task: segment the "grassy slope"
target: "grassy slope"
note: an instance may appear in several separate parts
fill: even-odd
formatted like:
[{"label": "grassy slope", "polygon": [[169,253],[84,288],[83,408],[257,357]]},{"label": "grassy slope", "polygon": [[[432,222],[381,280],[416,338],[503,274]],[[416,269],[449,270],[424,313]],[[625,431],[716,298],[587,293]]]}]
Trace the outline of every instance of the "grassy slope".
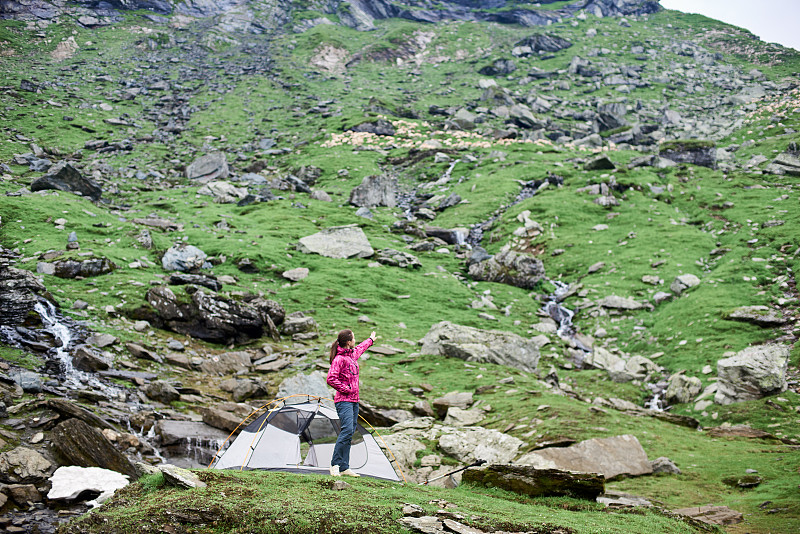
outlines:
[{"label": "grassy slope", "polygon": [[[77,230],[82,248],[111,259],[123,268],[88,282],[47,278],[46,282],[65,308],[77,299],[89,301],[92,327],[136,339],[124,320],[106,318],[102,306],[138,307],[158,268],[159,253],[183,237],[213,255],[229,258],[213,272],[236,275],[240,282],[226,290],[269,291],[290,310],[312,310],[324,333],[355,324],[358,316],[368,314],[385,338],[419,339],[438,320],[526,333],[540,305],[526,290],[486,283],[471,285],[453,276],[464,269],[454,254],[420,253],[423,269],[409,273],[386,267],[370,268],[365,260],[339,261],[294,253],[292,243],[324,226],[360,223],[375,248],[402,248],[402,240],[387,231],[398,210],[377,208],[374,222],[359,218],[345,205],[350,189],[387,165],[379,152],[320,147],[329,134],[360,121],[369,96],[379,94],[383,101],[416,109],[427,119],[428,105],[455,106],[480,98],[477,70],[531,31],[490,25],[452,24],[436,28],[431,50],[451,58],[461,50],[469,51],[466,61],[419,65],[418,72],[363,60],[343,79],[305,72],[310,56],[320,43],[379,52],[425,26],[387,20],[376,32],[362,33],[323,26],[278,42],[275,48],[280,84],[264,75],[230,78],[237,88],[223,95],[201,89],[191,102],[199,108],[179,142],[195,150],[206,144],[231,151],[262,137],[273,137],[294,151],[283,157],[249,155],[242,167],[258,157],[281,171],[309,163],[324,169],[318,186],[333,195],[333,204],[312,201],[305,196],[244,208],[212,204],[175,173],[169,179],[176,187],[124,178],[128,170],[153,169],[166,173],[193,158],[165,145],[140,143],[131,154],[109,155],[102,160],[124,171],[110,177],[121,189],[109,205],[95,205],[68,194],[0,198],[0,242],[23,253],[21,267],[35,270],[37,252],[63,248],[69,230]],[[548,230],[538,243],[549,276],[582,284],[592,302],[612,293],[644,300],[686,271],[698,275],[704,283],[684,297],[647,311],[620,316],[591,315],[592,305],[576,317],[581,332],[591,333],[600,325],[610,332],[606,342],[633,354],[666,353],[657,361],[671,371],[684,370],[711,383],[699,370],[731,351],[772,338],[776,332],[721,319],[723,313],[738,305],[773,303],[784,294],[775,280],[797,266],[796,185],[791,179],[694,169],[617,171],[615,181],[630,186],[614,219],[574,189],[611,178],[604,172],[585,172],[568,160],[584,154],[525,145],[470,149],[479,162],[457,164],[448,190],[470,200],[439,215],[437,226],[464,226],[486,219],[497,206],[512,199],[523,181],[545,177],[549,170],[565,177],[563,188],[550,188],[510,209],[492,228],[489,249],[495,253],[519,224],[514,218],[525,209]],[[782,446],[771,443],[717,440],[654,420],[634,419],[619,413],[595,414],[579,401],[548,394],[533,377],[515,373],[517,394],[488,393],[480,397],[494,407],[486,426],[502,430],[516,422],[511,433],[529,441],[562,435],[579,439],[635,432],[651,458],[668,455],[684,470],[684,475],[624,480],[612,486],[658,498],[671,507],[715,502],[746,511],[750,532],[788,532],[800,527],[794,495],[798,463]],[[0,145],[0,162],[30,149],[16,134],[63,152],[73,152],[89,139],[137,137],[154,126],[143,119],[135,130],[102,125],[103,118],[140,115],[159,95],[112,103],[112,113],[95,108],[115,86],[75,73],[73,85],[36,94],[8,90],[3,98],[8,141]],[[21,78],[43,81],[89,62],[94,71],[117,78],[134,66],[131,56],[149,43],[134,27],[88,30],[67,25],[52,25],[41,42],[25,40],[17,24],[3,22],[3,39],[14,43],[19,54],[2,64],[7,85],[16,88]],[[471,390],[508,374],[508,370],[475,371],[459,362],[426,357],[401,366],[396,358],[376,359],[364,369],[365,396],[376,403],[408,408],[413,399],[406,389],[425,380],[435,386],[430,399],[453,389]],[[691,41],[711,27],[723,42],[731,28],[706,19],[666,12],[624,29],[611,20],[591,21],[600,31],[597,41],[583,44],[584,26],[556,25],[551,29],[578,43],[547,61],[530,60],[523,67],[565,68],[572,56],[593,47],[615,48],[633,36],[657,48],[671,23],[675,33]],[[792,438],[800,435],[797,418],[769,409],[761,400],[696,414],[689,406],[677,408],[709,424],[745,422]],[[616,396],[640,403],[645,393],[633,384],[608,384],[601,373],[558,370],[563,383],[570,383],[587,398]],[[741,151],[743,157],[786,149],[787,137],[768,138],[771,113],[767,112],[720,144],[756,141]],[[137,227],[126,220],[153,213],[185,224],[182,233],[153,233],[154,251],[136,248]],[[74,33],[77,43],[102,43],[103,57],[84,45],[76,57],[59,64],[37,59],[31,66],[25,54],[50,51],[58,41]],[[499,308],[512,304],[512,316],[492,312],[500,321],[487,324],[467,304],[488,289]],[[756,468],[768,481],[748,493],[726,488],[720,479]],[[434,164],[431,157],[405,171],[401,183],[438,178],[447,165]],[[755,64],[773,80],[797,71],[797,57],[788,56],[778,65]],[[342,113],[328,118],[304,111],[324,99],[334,99]],[[288,286],[278,273],[302,265],[312,270],[309,279]],[[744,42],[727,59],[749,71],[758,55],[748,55]],[[35,176],[14,165],[15,180],[0,184],[2,191],[15,191]],[[541,364],[563,364],[566,346],[556,339]],[[257,275],[241,274],[233,264],[247,256],[264,269]],[[660,98],[662,86],[635,91],[629,98]],[[133,271],[124,267],[142,255],[157,266]],[[639,281],[644,274],[657,274],[665,284],[655,288]],[[757,506],[768,499],[785,511],[769,515]],[[357,311],[346,307],[341,297],[367,298]],[[55,231],[50,220],[64,216],[69,222],[67,231]],[[651,195],[649,184],[673,187],[668,195]],[[619,151],[610,157],[622,167],[634,154]],[[799,396],[787,391],[779,405],[797,406]],[[586,268],[601,260],[607,264],[601,272],[586,277]],[[783,226],[763,228],[759,225],[775,217],[786,221]],[[788,113],[783,127],[798,127],[798,114]],[[708,253],[721,246],[732,250],[715,260]],[[569,525],[578,520],[566,514],[553,523]],[[674,108],[689,98],[670,92]],[[592,96],[618,97],[611,89],[603,88]],[[5,360],[21,358],[16,351],[2,349]],[[735,207],[722,211],[713,207],[728,199]],[[505,161],[488,155],[495,149],[508,153]],[[215,224],[225,218],[231,230],[219,230]],[[372,326],[357,326],[357,336],[365,335]],[[590,304],[576,296],[567,305]],[[603,223],[610,229],[595,233],[593,226]],[[63,114],[77,117],[70,124],[60,120]],[[666,262],[655,270],[650,265],[658,259]],[[157,334],[155,344],[172,334]],[[151,494],[156,507],[161,492]],[[506,510],[494,503],[499,517]],[[566,99],[570,92],[552,93]]]}]

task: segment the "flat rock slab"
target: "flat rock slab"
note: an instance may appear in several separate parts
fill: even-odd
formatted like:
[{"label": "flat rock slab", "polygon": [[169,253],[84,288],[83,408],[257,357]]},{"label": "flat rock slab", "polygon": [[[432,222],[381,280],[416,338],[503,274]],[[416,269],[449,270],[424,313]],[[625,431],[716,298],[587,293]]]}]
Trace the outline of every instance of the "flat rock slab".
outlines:
[{"label": "flat rock slab", "polygon": [[199,479],[199,477],[194,473],[188,470],[169,464],[157,466],[164,476],[165,480],[169,485],[184,489],[199,488],[205,488],[207,485]]},{"label": "flat rock slab", "polygon": [[789,322],[788,318],[784,317],[781,311],[770,308],[766,306],[744,306],[735,309],[725,317],[726,319],[752,323],[760,326],[769,327],[780,326]]},{"label": "flat rock slab", "polygon": [[717,525],[730,525],[739,523],[743,521],[743,514],[726,506],[701,506],[697,507],[684,508],[673,511],[676,513],[710,524]]},{"label": "flat rock slab", "polygon": [[587,440],[566,448],[554,448],[544,449],[529,453],[517,460],[515,464],[531,465],[543,469],[556,469],[588,473],[600,473],[607,479],[611,479],[621,475],[646,475],[652,473],[652,467],[645,452],[634,435],[622,435],[608,438],[598,438]]},{"label": "flat rock slab", "polygon": [[604,478],[600,475],[593,473],[581,473],[565,471],[557,469],[538,469],[532,466],[522,465],[491,465],[485,468],[471,468],[465,471],[461,481],[488,487],[496,487],[521,494],[535,497],[546,496],[567,496],[585,499],[594,500],[604,493]]},{"label": "flat rock slab", "polygon": [[362,229],[354,225],[327,228],[315,234],[301,238],[297,248],[301,252],[308,254],[315,253],[327,257],[337,259],[344,259],[353,257],[364,258],[372,257],[375,253]]},{"label": "flat rock slab", "polygon": [[786,375],[790,353],[790,348],[786,345],[772,343],[763,345],[748,347],[739,352],[733,357],[722,359],[717,362],[718,376],[718,388],[714,398],[714,403],[726,405],[737,402],[757,399],[786,390],[788,385]]}]

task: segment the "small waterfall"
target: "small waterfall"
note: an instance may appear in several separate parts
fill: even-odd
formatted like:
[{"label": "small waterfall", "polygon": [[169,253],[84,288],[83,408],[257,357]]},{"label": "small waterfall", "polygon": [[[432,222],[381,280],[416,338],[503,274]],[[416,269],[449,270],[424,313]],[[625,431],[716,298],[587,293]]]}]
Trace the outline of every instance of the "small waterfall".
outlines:
[{"label": "small waterfall", "polygon": [[45,330],[52,334],[60,344],[56,348],[56,357],[65,373],[67,380],[72,382],[81,375],[85,374],[75,369],[69,351],[69,345],[72,340],[72,333],[68,327],[59,320],[54,303],[47,300],[42,299],[34,305],[34,309],[41,317]]},{"label": "small waterfall", "polygon": [[34,305],[34,309],[40,316],[45,330],[61,344],[55,347],[55,358],[63,372],[62,386],[75,389],[83,389],[88,387],[103,394],[109,399],[125,401],[127,394],[124,389],[114,386],[110,386],[104,383],[96,376],[91,373],[80,371],[74,367],[72,357],[70,353],[70,344],[73,340],[73,332],[58,314],[54,304],[47,300],[42,299]]}]

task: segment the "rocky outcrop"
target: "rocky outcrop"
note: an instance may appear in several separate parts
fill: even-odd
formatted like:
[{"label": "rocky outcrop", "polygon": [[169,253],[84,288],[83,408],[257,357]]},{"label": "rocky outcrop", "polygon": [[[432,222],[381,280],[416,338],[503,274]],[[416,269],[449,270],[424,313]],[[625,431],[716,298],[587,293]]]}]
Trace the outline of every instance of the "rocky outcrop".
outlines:
[{"label": "rocky outcrop", "polygon": [[506,250],[484,261],[474,263],[469,266],[469,275],[476,280],[503,283],[526,289],[534,289],[545,277],[545,272],[543,264],[539,259],[531,255],[516,252],[512,250]]},{"label": "rocky outcrop", "polygon": [[59,424],[53,429],[51,436],[53,453],[62,465],[76,465],[84,467],[100,467],[135,477],[136,473],[133,465],[101,432],[78,419],[73,418]]},{"label": "rocky outcrop", "polygon": [[367,258],[373,255],[374,251],[362,229],[355,225],[326,228],[315,234],[301,238],[297,247],[299,251],[308,254],[315,253],[330,258],[341,259],[354,257]]},{"label": "rocky outcrop", "polygon": [[176,332],[215,343],[241,343],[251,339],[257,339],[268,333],[274,337],[278,335],[277,327],[283,323],[286,311],[276,302],[252,295],[245,295],[239,300],[230,299],[214,293],[208,293],[204,290],[187,286],[190,297],[188,301],[184,298],[179,299],[171,289],[165,286],[158,286],[148,290],[146,299],[152,308],[140,308],[131,312],[132,318],[149,320],[154,326],[164,327]]},{"label": "rocky outcrop", "polygon": [[162,266],[165,270],[170,271],[193,272],[208,266],[206,261],[207,257],[206,253],[192,245],[178,244],[172,246],[167,250],[162,258]]},{"label": "rocky outcrop", "polygon": [[32,182],[30,187],[31,191],[52,190],[59,190],[79,194],[92,200],[96,201],[101,198],[102,188],[94,181],[85,177],[68,162],[60,162],[49,169],[46,175],[36,179]]},{"label": "rocky outcrop", "polygon": [[768,344],[759,346],[747,347],[732,357],[717,361],[718,375],[717,391],[714,398],[715,403],[726,405],[731,403],[757,399],[784,391],[787,387],[786,374],[790,352],[788,346],[776,344]]},{"label": "rocky outcrop", "polygon": [[0,257],[0,325],[6,325],[13,326],[21,324],[33,309],[38,300],[37,295],[45,293],[45,287],[31,272],[10,267],[6,260]]},{"label": "rocky outcrop", "polygon": [[632,435],[624,435],[608,438],[597,438],[584,441],[572,446],[563,448],[553,447],[529,453],[518,459],[515,464],[530,465],[542,469],[557,469],[587,473],[600,473],[607,479],[612,479],[621,475],[643,475],[652,473],[652,467],[645,452],[636,437]]},{"label": "rocky outcrop", "polygon": [[540,355],[539,345],[533,341],[509,332],[493,330],[485,330],[454,324],[447,321],[443,321],[432,326],[430,330],[421,341],[422,347],[419,351],[423,354],[432,354],[458,358],[470,362],[496,363],[502,365],[507,365],[528,372],[535,372]]},{"label": "rocky outcrop", "polygon": [[702,389],[702,383],[698,377],[688,377],[682,374],[676,374],[670,377],[665,395],[666,401],[670,403],[685,403],[692,402]]},{"label": "rocky outcrop", "polygon": [[602,476],[591,473],[578,473],[554,469],[538,469],[532,466],[520,465],[498,465],[494,464],[483,468],[471,468],[465,471],[462,478],[463,482],[475,485],[498,488],[533,497],[556,496],[565,496],[586,499],[593,501],[605,491],[605,481]]},{"label": "rocky outcrop", "polygon": [[[73,279],[79,277],[90,277],[99,276],[110,273],[118,267],[107,258],[94,258],[80,261],[76,260],[65,260],[56,262],[53,264],[53,270],[52,274],[60,278]],[[43,264],[40,263],[37,269]]]},{"label": "rocky outcrop", "polygon": [[378,120],[363,122],[349,129],[351,131],[365,133],[371,133],[376,135],[389,136],[393,136],[395,133],[395,129],[391,122],[384,119],[376,119]]},{"label": "rocky outcrop", "polygon": [[405,252],[392,249],[383,249],[378,251],[375,260],[381,264],[403,268],[408,268],[417,269],[423,267],[417,257]]}]

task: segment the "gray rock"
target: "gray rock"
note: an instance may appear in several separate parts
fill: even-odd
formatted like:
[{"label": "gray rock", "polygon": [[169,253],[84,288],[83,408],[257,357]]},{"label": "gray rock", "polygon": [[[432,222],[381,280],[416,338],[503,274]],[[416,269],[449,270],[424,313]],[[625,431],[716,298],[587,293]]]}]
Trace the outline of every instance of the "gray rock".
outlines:
[{"label": "gray rock", "polygon": [[517,66],[513,61],[505,59],[497,59],[490,65],[485,66],[479,70],[479,74],[486,76],[506,76],[517,70]]},{"label": "gray rock", "polygon": [[205,252],[192,245],[179,244],[173,246],[168,249],[162,258],[162,266],[164,270],[171,271],[191,272],[203,268],[206,263],[207,256]]},{"label": "gray rock", "polygon": [[99,467],[119,472],[134,477],[136,476],[135,468],[127,458],[97,429],[78,419],[72,418],[58,424],[51,433],[52,450],[57,460],[63,465],[76,465],[84,467]]},{"label": "gray rock", "polygon": [[691,507],[674,510],[674,513],[692,518],[702,522],[714,525],[730,525],[739,523],[744,520],[742,513],[724,506],[693,506]]},{"label": "gray rock", "polygon": [[237,380],[231,392],[234,402],[241,402],[247,399],[266,395],[268,393],[267,389],[260,381],[249,379]]},{"label": "gray rock", "polygon": [[9,377],[27,393],[40,393],[43,387],[43,383],[41,377],[37,373],[23,369],[13,369],[8,372]]},{"label": "gray rock", "polygon": [[437,238],[442,240],[447,244],[456,245],[465,243],[466,239],[469,234],[469,230],[465,228],[455,228],[449,229],[430,226],[426,226],[424,231],[426,237]]},{"label": "gray rock", "polygon": [[250,353],[245,351],[237,351],[233,352],[226,352],[219,355],[208,358],[200,364],[199,369],[205,374],[222,376],[232,374],[249,371],[252,366],[252,359]]},{"label": "gray rock", "polygon": [[332,202],[332,197],[326,192],[322,190],[313,190],[309,198],[316,200],[324,202]]},{"label": "gray rock", "polygon": [[387,175],[372,175],[364,178],[361,184],[352,190],[349,199],[349,204],[359,207],[374,207],[381,206],[392,207],[396,206],[397,179]]},{"label": "gray rock", "polygon": [[687,403],[692,402],[702,389],[702,383],[700,379],[696,377],[688,377],[683,374],[675,374],[669,378],[669,384],[665,393],[665,398],[670,404],[679,403]]},{"label": "gray rock", "polygon": [[391,136],[395,135],[395,129],[391,122],[380,118],[376,120],[364,122],[350,128],[350,131],[369,133],[382,136]]},{"label": "gray rock", "polygon": [[448,393],[442,397],[438,398],[433,401],[433,408],[435,409],[437,416],[441,419],[445,417],[450,408],[454,407],[465,410],[473,404],[473,394],[469,392],[460,392],[454,391]]},{"label": "gray rock", "polygon": [[519,41],[513,46],[524,47],[529,47],[532,52],[537,52],[541,51],[548,52],[556,52],[571,47],[572,43],[558,36],[544,33],[536,33]]},{"label": "gray rock", "polygon": [[651,464],[654,474],[661,473],[673,474],[680,475],[681,471],[669,458],[665,457],[659,457],[652,461]]},{"label": "gray rock", "polygon": [[765,171],[772,174],[781,175],[800,176],[800,156],[798,153],[786,152],[777,156],[773,162],[766,167]]},{"label": "gray rock", "polygon": [[11,267],[0,258],[0,325],[16,326],[23,323],[38,301],[37,295],[45,293],[46,288],[31,272]]},{"label": "gray rock", "polygon": [[447,321],[443,321],[432,326],[430,330],[421,341],[422,346],[420,350],[422,354],[444,355],[472,362],[496,363],[502,365],[507,365],[528,372],[535,372],[540,355],[539,345],[535,342],[512,333],[494,330],[485,330],[453,324]]},{"label": "gray rock", "polygon": [[600,473],[607,479],[612,479],[621,475],[629,475],[633,476],[651,474],[653,470],[645,452],[636,437],[632,435],[623,435],[607,438],[596,438],[584,441],[569,447],[553,447],[532,452],[525,455],[518,459],[515,464],[531,465],[541,469],[557,469],[587,473]]},{"label": "gray rock", "polygon": [[490,465],[484,468],[471,468],[465,471],[463,476],[462,481],[469,484],[503,489],[531,497],[558,496],[565,496],[593,500],[605,492],[605,481],[602,476],[591,473],[576,473],[554,469],[538,469],[532,466],[524,465]]},{"label": "gray rock", "polygon": [[438,444],[442,451],[463,463],[471,463],[477,460],[484,460],[489,463],[506,464],[515,458],[523,442],[519,439],[501,432],[480,427],[466,428],[445,433],[439,438]]},{"label": "gray rock", "polygon": [[102,188],[94,181],[85,177],[69,163],[62,161],[52,167],[46,175],[36,179],[32,182],[30,187],[31,191],[50,190],[56,190],[77,193],[90,199],[96,201],[100,199],[102,192]]},{"label": "gray rock", "polygon": [[163,358],[155,352],[149,349],[135,343],[130,342],[125,344],[126,348],[130,353],[133,357],[138,358],[154,361],[158,363],[163,363]]},{"label": "gray rock", "polygon": [[198,194],[208,196],[212,196],[215,203],[236,203],[245,198],[248,194],[247,188],[240,188],[235,186],[231,183],[226,181],[210,181],[198,190]]},{"label": "gray rock", "polygon": [[292,335],[300,333],[316,332],[318,329],[318,325],[312,316],[306,316],[301,312],[297,312],[287,315],[281,330],[284,335]]},{"label": "gray rock", "polygon": [[616,168],[614,164],[607,155],[601,154],[591,159],[584,164],[584,169],[589,171],[598,170],[612,170]]},{"label": "gray rock", "polygon": [[157,380],[145,386],[142,390],[148,397],[164,404],[168,404],[180,399],[180,393],[172,385],[165,381],[161,380]]},{"label": "gray rock", "polygon": [[94,372],[109,369],[111,365],[108,359],[95,353],[87,344],[76,347],[73,353],[73,365],[78,369],[83,371]]},{"label": "gray rock", "polygon": [[627,310],[637,310],[643,307],[642,303],[630,298],[622,297],[614,295],[610,295],[605,297],[598,302],[599,305],[605,308]]},{"label": "gray rock", "polygon": [[717,152],[716,147],[713,142],[708,142],[689,140],[691,141],[678,141],[666,142],[661,145],[659,155],[660,157],[671,160],[677,163],[687,163],[695,165],[708,167],[712,169],[716,169],[716,158]]},{"label": "gray rock", "polygon": [[726,319],[752,323],[765,327],[774,327],[781,326],[788,323],[790,319],[784,316],[780,310],[775,309],[764,306],[743,306],[736,309],[726,315]]},{"label": "gray rock", "polygon": [[203,184],[216,180],[224,180],[228,175],[229,171],[227,159],[224,153],[212,153],[200,157],[194,160],[186,169],[185,173],[187,178]]},{"label": "gray rock", "polygon": [[684,274],[676,277],[670,286],[670,290],[677,295],[680,295],[689,289],[698,286],[701,282],[699,278],[692,274]]},{"label": "gray rock", "polygon": [[282,273],[282,277],[293,282],[298,282],[308,277],[309,273],[309,269],[304,267],[301,267],[289,270]]},{"label": "gray rock", "polygon": [[48,476],[51,469],[52,465],[47,459],[38,452],[32,449],[24,447],[17,447],[9,451],[0,453],[0,481],[13,484],[22,483],[33,483],[37,484],[43,482]]},{"label": "gray rock", "polygon": [[170,285],[196,285],[208,288],[214,291],[220,291],[224,285],[215,277],[210,275],[204,275],[180,273],[172,273],[169,278],[168,281]]},{"label": "gray rock", "polygon": [[389,427],[399,423],[413,419],[415,417],[413,413],[402,409],[392,409],[375,407],[367,403],[363,399],[359,401],[359,416],[362,417],[373,426],[382,427]]},{"label": "gray rock", "polygon": [[64,260],[53,263],[53,274],[59,278],[72,279],[79,277],[92,277],[107,274],[115,270],[117,266],[107,258],[94,258],[81,261],[73,260]]},{"label": "gray rock", "polygon": [[391,249],[380,249],[377,253],[375,260],[381,264],[403,268],[408,268],[417,269],[422,267],[422,265],[418,259],[418,258],[408,253]]},{"label": "gray rock", "polygon": [[[279,398],[286,397],[292,395],[309,395],[327,398],[333,398],[333,390],[329,388],[326,382],[326,375],[319,371],[313,371],[307,375],[301,373],[283,380],[279,386],[277,396]],[[305,398],[301,398],[295,402],[305,402]]]},{"label": "gray rock", "polygon": [[362,229],[354,225],[330,227],[310,236],[301,238],[297,248],[301,252],[309,254],[314,253],[327,257],[341,259],[353,257],[366,258],[370,257],[375,253]]},{"label": "gray rock", "polygon": [[473,426],[478,424],[486,418],[485,411],[478,409],[465,410],[457,407],[449,407],[446,414],[443,424],[454,427]]},{"label": "gray rock", "polygon": [[739,352],[735,356],[717,361],[718,377],[718,387],[714,399],[715,403],[726,405],[731,403],[757,399],[784,391],[787,387],[786,374],[790,352],[789,347],[777,344],[767,344],[745,348]]},{"label": "gray rock", "polygon": [[104,348],[112,345],[118,342],[118,338],[112,335],[103,333],[97,333],[93,334],[86,339],[86,343],[95,347],[100,348]]},{"label": "gray rock", "polygon": [[506,250],[484,261],[473,263],[468,267],[469,275],[476,280],[503,283],[526,289],[533,289],[545,278],[545,272],[543,264],[539,259],[529,254],[519,253],[512,250]]}]

